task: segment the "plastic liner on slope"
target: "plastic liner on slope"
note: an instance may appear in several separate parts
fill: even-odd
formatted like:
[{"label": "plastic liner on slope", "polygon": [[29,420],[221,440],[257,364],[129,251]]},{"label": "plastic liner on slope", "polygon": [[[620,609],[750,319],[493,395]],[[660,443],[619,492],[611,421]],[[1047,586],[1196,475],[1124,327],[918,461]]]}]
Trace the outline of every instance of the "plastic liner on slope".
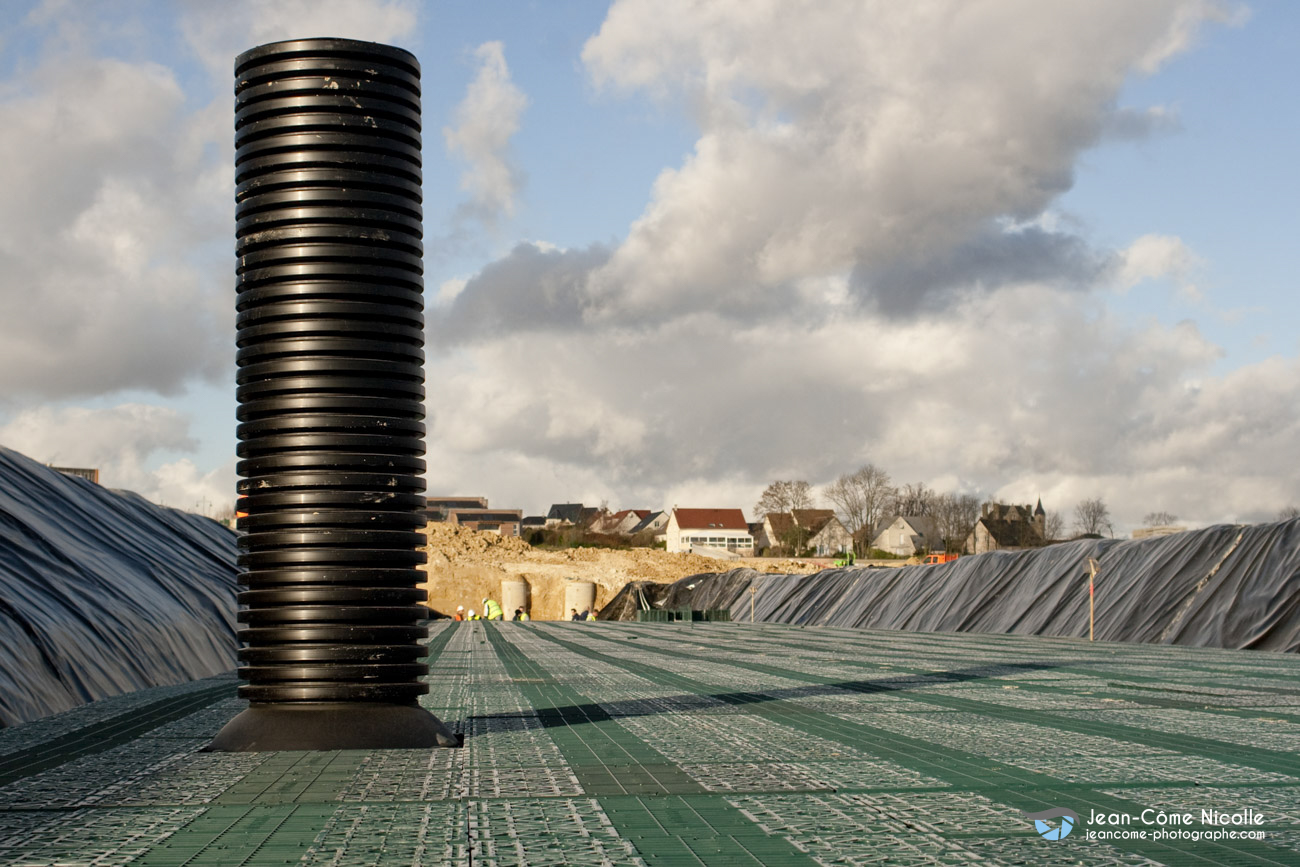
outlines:
[{"label": "plastic liner on slope", "polygon": [[[646,607],[665,610],[684,608],[705,609],[732,608],[743,593],[745,606],[748,606],[749,595],[748,590],[754,577],[771,578],[748,568],[739,568],[723,573],[702,573],[686,577],[667,584],[650,581],[629,582],[597,614],[597,620],[636,620],[636,611]],[[806,579],[807,575],[776,577]],[[748,620],[748,607],[744,618]]]},{"label": "plastic liner on slope", "polygon": [[107,489],[83,479],[66,476],[0,446],[0,724],[10,726],[103,698],[151,686],[174,684],[230,670],[235,666],[236,535],[212,520],[153,504],[132,493]]},{"label": "plastic liner on slope", "polygon": [[1088,559],[1097,558],[1095,634],[1099,640],[1290,651],[1300,650],[1300,519],[1275,524],[1224,526],[1145,540],[1084,540],[1021,552],[996,552],[937,565],[881,569],[834,569],[811,575],[766,575],[743,569],[719,574],[692,576],[665,587],[643,584],[629,585],[600,615],[609,619],[633,619],[641,597],[654,608],[729,607],[733,621],[749,621],[751,610],[750,587],[754,586],[753,613],[756,621],[916,631],[1001,633],[1086,637],[1088,633]]}]

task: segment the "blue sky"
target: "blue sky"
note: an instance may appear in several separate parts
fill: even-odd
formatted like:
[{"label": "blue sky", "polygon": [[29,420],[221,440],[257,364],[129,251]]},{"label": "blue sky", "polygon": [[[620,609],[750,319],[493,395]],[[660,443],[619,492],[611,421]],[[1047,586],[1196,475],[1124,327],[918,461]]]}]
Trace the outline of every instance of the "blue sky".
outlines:
[{"label": "blue sky", "polygon": [[[1169,105],[1177,108],[1179,126],[1147,142],[1119,142],[1098,148],[1081,158],[1076,186],[1062,199],[1061,207],[1084,217],[1103,242],[1116,245],[1149,231],[1180,236],[1203,261],[1198,281],[1211,307],[1219,312],[1244,311],[1229,322],[1214,316],[1197,316],[1199,324],[1227,352],[1220,371],[1279,353],[1294,357],[1298,348],[1295,271],[1278,265],[1300,219],[1300,177],[1290,156],[1300,148],[1300,116],[1292,83],[1300,79],[1300,58],[1292,48],[1299,24],[1293,3],[1252,3],[1243,26],[1214,28],[1203,34],[1194,48],[1157,75],[1134,77],[1123,90],[1122,105]],[[1195,315],[1195,310],[1134,302],[1132,312],[1163,316]]]},{"label": "blue sky", "polygon": [[431,493],[475,494],[534,513],[557,501],[607,502],[611,507],[751,506],[769,480],[800,477],[820,486],[871,461],[902,482],[1045,505],[1067,518],[1080,498],[1104,497],[1122,530],[1152,511],[1170,511],[1189,524],[1267,520],[1300,500],[1297,317],[1288,242],[1297,222],[1296,5],[1282,2],[879,3],[673,2],[418,3],[393,0],[93,4],[4,0],[0,40],[0,165],[7,191],[0,248],[0,443],[45,461],[102,467],[105,481],[184,508],[224,505],[234,488],[231,62],[240,50],[282,37],[332,35],[391,42],[414,51],[423,62]]}]

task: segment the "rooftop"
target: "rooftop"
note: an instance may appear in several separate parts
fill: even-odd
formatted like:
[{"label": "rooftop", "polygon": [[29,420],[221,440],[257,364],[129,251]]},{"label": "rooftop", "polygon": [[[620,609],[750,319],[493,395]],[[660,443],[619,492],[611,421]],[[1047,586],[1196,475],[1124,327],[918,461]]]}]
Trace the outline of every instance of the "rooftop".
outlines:
[{"label": "rooftop", "polygon": [[[905,633],[757,624],[471,623],[431,625],[429,709],[467,737],[464,749],[216,754],[197,752],[241,706],[231,676],[132,693],[0,732],[0,863],[279,864],[773,864],[909,863],[914,864],[1300,864],[1300,659],[1293,655],[1000,635]],[[1264,840],[1152,838],[1161,827],[1141,824],[1147,809],[1194,816],[1175,832],[1263,829]],[[1072,808],[1083,822],[1067,839],[1047,842],[1021,813],[1051,807]],[[1093,812],[1134,817],[1122,831],[1146,831],[1146,840],[1097,841]],[[1201,809],[1262,816],[1261,825],[1202,826]]]},{"label": "rooftop", "polygon": [[748,525],[743,516],[742,510],[731,508],[675,508],[674,513],[679,529],[718,529],[748,531]]}]

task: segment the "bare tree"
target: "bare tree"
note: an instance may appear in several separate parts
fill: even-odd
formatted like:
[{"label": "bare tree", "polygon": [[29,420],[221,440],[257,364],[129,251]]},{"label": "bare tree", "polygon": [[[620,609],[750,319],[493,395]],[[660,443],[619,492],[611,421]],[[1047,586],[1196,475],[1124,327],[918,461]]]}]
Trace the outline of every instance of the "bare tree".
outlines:
[{"label": "bare tree", "polygon": [[804,509],[811,508],[813,504],[812,487],[807,481],[774,481],[765,489],[754,508],[756,517],[759,521],[768,514],[789,512],[795,509]]},{"label": "bare tree", "polygon": [[1291,520],[1300,517],[1300,508],[1294,505],[1290,505],[1280,510],[1278,516],[1278,520],[1281,521]]},{"label": "bare tree", "polygon": [[972,494],[960,494],[946,493],[937,496],[934,500],[931,517],[935,520],[936,529],[944,542],[945,550],[959,551],[974,528],[980,514],[980,498]]},{"label": "bare tree", "polygon": [[1076,506],[1074,512],[1074,527],[1080,534],[1087,535],[1093,534],[1099,535],[1105,532],[1113,535],[1113,526],[1110,519],[1108,507],[1101,498],[1093,498],[1080,501]]},{"label": "bare tree", "polygon": [[935,507],[937,496],[933,490],[926,487],[923,483],[919,482],[914,484],[908,484],[896,491],[891,510],[899,516],[910,517],[921,517],[931,515]]},{"label": "bare tree", "polygon": [[1045,538],[1050,541],[1055,540],[1059,540],[1064,537],[1066,528],[1064,519],[1060,512],[1054,510],[1046,512],[1045,523]]},{"label": "bare tree", "polygon": [[233,530],[235,526],[236,512],[234,505],[229,503],[216,507],[212,516],[217,522]]},{"label": "bare tree", "polygon": [[850,480],[848,474],[840,476],[822,489],[823,496],[833,504],[846,528],[851,533],[855,533],[865,522],[865,503],[861,492]]},{"label": "bare tree", "polygon": [[855,534],[865,526],[870,534],[876,529],[888,504],[896,494],[896,489],[891,485],[888,473],[872,464],[868,463],[852,473],[842,475],[823,489],[824,497],[836,506],[849,533]]},{"label": "bare tree", "polygon": [[1178,520],[1176,515],[1165,511],[1156,511],[1147,514],[1143,519],[1143,526],[1150,528],[1171,526]]}]

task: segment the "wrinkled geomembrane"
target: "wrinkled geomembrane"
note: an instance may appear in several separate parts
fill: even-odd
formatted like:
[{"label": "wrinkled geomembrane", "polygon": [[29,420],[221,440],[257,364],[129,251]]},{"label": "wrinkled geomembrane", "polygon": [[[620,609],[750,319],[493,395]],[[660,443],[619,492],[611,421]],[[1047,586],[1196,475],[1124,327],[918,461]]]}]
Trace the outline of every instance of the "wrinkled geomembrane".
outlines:
[{"label": "wrinkled geomembrane", "polygon": [[748,569],[686,577],[668,586],[639,582],[630,584],[601,611],[601,620],[634,619],[641,597],[654,609],[729,609],[731,620],[781,623],[930,632],[1011,633],[1068,637],[1088,637],[1088,560],[1095,557],[1101,566],[1095,582],[1095,635],[1098,640],[1294,652],[1300,649],[1300,518],[1280,523],[1238,526],[1226,525],[1144,540],[1081,540],[1023,552],[994,552],[939,565],[921,565],[890,569],[829,569],[813,575],[764,575]]},{"label": "wrinkled geomembrane", "polygon": [[183,683],[235,668],[236,535],[213,520],[154,504],[133,493],[107,489],[83,479],[67,476],[0,446],[0,725],[10,726],[100,699],[150,687]]}]

